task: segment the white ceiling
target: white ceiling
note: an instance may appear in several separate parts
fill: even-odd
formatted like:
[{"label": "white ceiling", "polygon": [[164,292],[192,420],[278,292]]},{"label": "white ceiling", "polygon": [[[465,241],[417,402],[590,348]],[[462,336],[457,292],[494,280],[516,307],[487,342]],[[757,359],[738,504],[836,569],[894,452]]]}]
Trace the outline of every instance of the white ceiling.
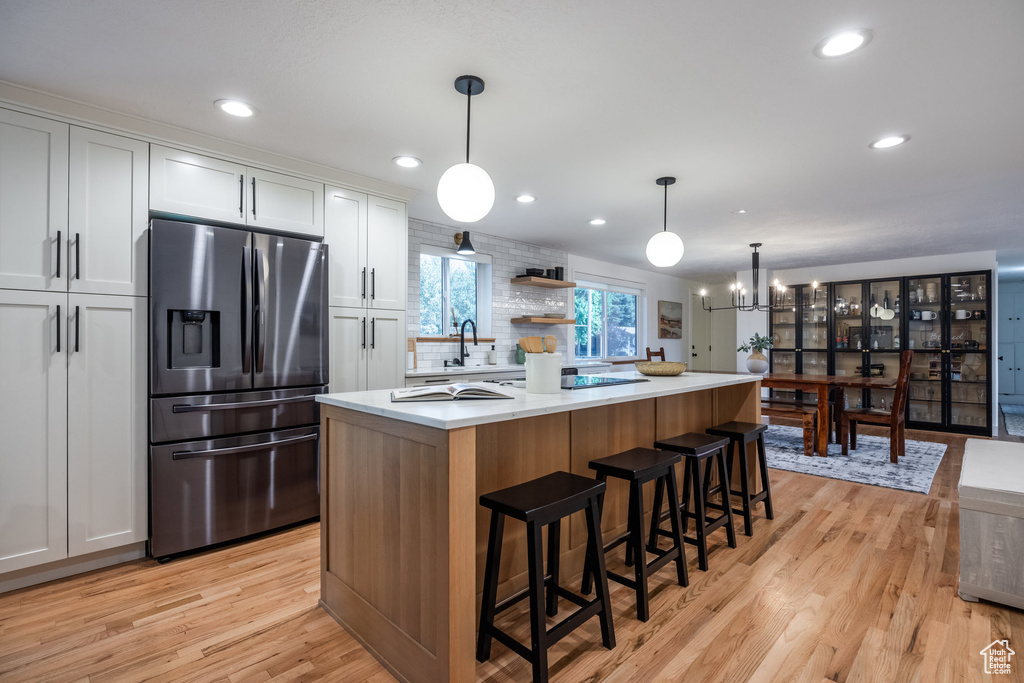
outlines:
[{"label": "white ceiling", "polygon": [[[671,273],[708,282],[750,266],[748,242],[762,241],[762,266],[784,268],[982,250],[998,250],[1001,267],[1024,266],[1024,4],[1016,0],[878,0],[850,3],[774,0],[489,1],[469,0],[330,2],[323,0],[0,0],[0,80],[415,188],[421,192],[410,204],[410,216],[450,224],[435,202],[436,181],[448,166],[465,159],[465,99],[452,88],[455,77],[469,72],[486,80],[486,91],[473,99],[472,161],[489,170],[498,191],[494,208],[485,219],[466,228],[652,270],[644,255],[646,240],[662,226],[662,174],[679,178],[669,190],[668,223],[686,243],[686,255]],[[874,41],[855,54],[829,61],[812,56],[812,46],[836,30],[860,27],[873,29]],[[261,110],[254,120],[235,120],[214,109],[212,101],[226,96],[246,100]],[[883,151],[868,150],[867,143],[893,131],[912,135],[909,144]],[[418,156],[424,167],[407,171],[390,163],[398,153]],[[523,191],[538,195],[536,204],[520,205],[512,198]],[[601,229],[586,224],[594,215],[608,219]]]}]

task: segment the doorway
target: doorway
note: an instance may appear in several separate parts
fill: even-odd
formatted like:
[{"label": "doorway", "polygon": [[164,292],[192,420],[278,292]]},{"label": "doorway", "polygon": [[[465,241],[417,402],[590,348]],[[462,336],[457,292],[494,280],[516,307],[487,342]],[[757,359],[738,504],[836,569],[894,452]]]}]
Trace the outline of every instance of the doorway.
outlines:
[{"label": "doorway", "polygon": [[[693,371],[710,371],[712,367],[712,329],[711,312],[704,310],[701,294],[691,291],[690,322],[690,333],[691,347],[689,363],[689,369]],[[709,307],[712,306],[710,294],[703,298]]]}]

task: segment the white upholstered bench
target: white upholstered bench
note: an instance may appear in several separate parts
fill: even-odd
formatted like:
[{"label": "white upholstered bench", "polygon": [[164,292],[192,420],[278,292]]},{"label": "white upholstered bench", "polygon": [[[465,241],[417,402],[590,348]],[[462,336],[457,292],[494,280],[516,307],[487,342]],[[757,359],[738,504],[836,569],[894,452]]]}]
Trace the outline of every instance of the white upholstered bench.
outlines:
[{"label": "white upholstered bench", "polygon": [[960,528],[960,572],[958,593],[963,600],[973,601],[983,599],[1024,609],[1024,444],[970,438],[966,443],[959,486]]}]

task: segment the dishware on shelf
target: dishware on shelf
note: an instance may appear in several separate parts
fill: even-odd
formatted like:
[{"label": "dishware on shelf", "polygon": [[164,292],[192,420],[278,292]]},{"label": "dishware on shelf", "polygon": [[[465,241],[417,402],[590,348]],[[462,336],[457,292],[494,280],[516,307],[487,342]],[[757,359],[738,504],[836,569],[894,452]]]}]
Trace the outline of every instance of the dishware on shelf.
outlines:
[{"label": "dishware on shelf", "polygon": [[544,270],[539,268],[526,268],[526,276],[536,276],[540,277],[544,275]]},{"label": "dishware on shelf", "polygon": [[544,313],[540,316],[546,318],[559,319],[564,319],[564,313],[556,312],[553,313]]},{"label": "dishware on shelf", "polygon": [[637,371],[644,375],[653,376],[675,376],[685,372],[688,363],[682,362],[658,361],[639,361],[634,364]]}]

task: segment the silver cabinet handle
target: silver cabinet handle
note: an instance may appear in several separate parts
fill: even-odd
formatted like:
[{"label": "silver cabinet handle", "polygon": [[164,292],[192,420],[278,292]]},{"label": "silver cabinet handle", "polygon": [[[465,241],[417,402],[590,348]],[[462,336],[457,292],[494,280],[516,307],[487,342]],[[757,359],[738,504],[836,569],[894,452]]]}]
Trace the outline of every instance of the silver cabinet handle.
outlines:
[{"label": "silver cabinet handle", "polygon": [[199,404],[176,404],[172,406],[172,413],[204,412],[211,411],[226,410],[271,404],[280,404],[313,401],[318,394],[312,394],[295,397],[266,399],[262,400],[225,403]]},{"label": "silver cabinet handle", "polygon": [[316,434],[305,435],[251,445],[195,451],[176,451],[172,452],[172,460],[178,460],[249,452],[259,450],[265,450],[282,445],[289,445],[301,442],[316,440],[320,435]]}]

